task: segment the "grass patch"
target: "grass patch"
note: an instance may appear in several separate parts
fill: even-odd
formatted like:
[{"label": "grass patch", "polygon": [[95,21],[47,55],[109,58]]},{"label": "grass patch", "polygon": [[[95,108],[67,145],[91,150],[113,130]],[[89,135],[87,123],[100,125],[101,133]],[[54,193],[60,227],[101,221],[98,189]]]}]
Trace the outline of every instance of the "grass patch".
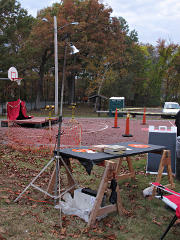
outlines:
[{"label": "grass patch", "polygon": [[[97,117],[98,115],[95,110],[92,103],[78,103],[76,106],[75,111],[74,113],[76,117],[81,117],[85,118],[92,117]],[[42,109],[38,111],[31,111],[27,114],[32,115],[38,117],[46,116],[47,117],[49,113],[47,110],[43,109]],[[68,105],[64,104],[63,107],[63,116],[66,117],[72,117],[72,109],[71,105]],[[101,113],[101,117],[108,117],[108,114],[106,113]],[[53,111],[52,114],[54,114]]]},{"label": "grass patch", "polygon": [[[42,193],[38,192],[34,189],[30,188],[25,195],[18,203],[14,203],[13,201],[29,182],[52,157],[42,157],[38,154],[34,153],[30,154],[15,151],[0,144],[0,223],[0,238],[9,240],[40,239],[92,239],[96,240],[100,239],[141,240],[150,240],[159,239],[161,235],[169,223],[175,212],[165,208],[163,203],[155,198],[151,200],[144,198],[142,193],[143,189],[149,186],[149,183],[155,180],[156,176],[145,174],[146,158],[146,154],[142,157],[135,157],[133,164],[136,174],[135,180],[130,180],[119,181],[121,196],[124,207],[131,213],[128,216],[124,215],[119,215],[115,213],[109,215],[105,218],[97,223],[93,229],[87,229],[87,224],[82,220],[75,216],[70,216],[62,215],[62,219],[63,229],[59,228],[59,211],[54,208],[51,198],[48,202],[44,202]],[[81,187],[89,187],[97,191],[104,169],[101,167],[94,166],[91,176],[86,173],[83,166],[77,161],[73,160],[72,164],[73,174],[75,178]],[[180,229],[177,223],[169,232],[166,239],[177,239],[180,234]],[[50,175],[49,168],[38,182],[39,185],[41,180],[43,186],[47,186]],[[176,181],[176,190],[180,190],[180,182]],[[163,176],[163,183],[167,183],[167,177]],[[125,163],[123,170],[127,167]],[[62,175],[64,175],[64,171],[61,171]]]}]

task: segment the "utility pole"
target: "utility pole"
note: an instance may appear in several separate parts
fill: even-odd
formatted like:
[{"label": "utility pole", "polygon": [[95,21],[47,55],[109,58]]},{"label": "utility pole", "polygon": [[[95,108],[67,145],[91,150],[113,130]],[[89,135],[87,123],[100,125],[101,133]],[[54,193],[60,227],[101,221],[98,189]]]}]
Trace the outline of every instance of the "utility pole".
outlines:
[{"label": "utility pole", "polygon": [[57,34],[57,19],[55,15],[54,18],[54,51],[55,55],[54,53],[55,61],[55,115],[58,115],[58,49]]}]

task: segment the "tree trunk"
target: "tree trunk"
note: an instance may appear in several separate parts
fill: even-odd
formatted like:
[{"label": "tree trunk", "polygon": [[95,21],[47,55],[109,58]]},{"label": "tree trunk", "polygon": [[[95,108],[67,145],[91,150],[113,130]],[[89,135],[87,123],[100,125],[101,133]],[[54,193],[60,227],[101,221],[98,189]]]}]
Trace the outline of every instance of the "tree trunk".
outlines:
[{"label": "tree trunk", "polygon": [[68,104],[74,103],[75,101],[75,81],[74,76],[72,73],[71,75],[67,77],[68,92]]},{"label": "tree trunk", "polygon": [[39,76],[37,84],[37,89],[36,104],[36,108],[39,109],[40,109],[41,106],[40,103],[42,99],[43,93],[43,87],[44,71],[44,66],[41,66],[40,69]]}]

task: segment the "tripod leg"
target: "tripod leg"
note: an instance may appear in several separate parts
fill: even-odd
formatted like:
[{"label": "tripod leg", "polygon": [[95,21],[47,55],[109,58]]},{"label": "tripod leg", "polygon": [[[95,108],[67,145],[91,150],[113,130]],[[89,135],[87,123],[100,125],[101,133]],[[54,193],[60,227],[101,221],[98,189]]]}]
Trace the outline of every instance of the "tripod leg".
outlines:
[{"label": "tripod leg", "polygon": [[[56,168],[55,166],[51,176],[50,180],[48,184],[47,190],[46,191],[50,193],[50,191],[51,193],[55,182],[55,174]],[[47,196],[47,195],[46,193],[44,196],[45,200]]]},{"label": "tripod leg", "polygon": [[[59,174],[59,157],[57,157],[56,160],[56,173],[55,180],[56,178],[55,183],[54,190],[56,198],[58,194],[57,195],[58,187],[58,183],[60,188],[59,176],[60,172]],[[54,199],[54,203],[56,206],[56,199]]]},{"label": "tripod leg", "polygon": [[69,181],[72,181],[73,185],[77,185],[78,187],[78,185],[75,180],[72,174],[70,161],[68,158],[67,163],[66,165],[66,163],[60,155],[61,161],[67,172],[69,179]]},{"label": "tripod leg", "polygon": [[23,191],[14,201],[14,202],[18,201],[19,197],[20,199],[21,197],[27,190],[36,180],[45,170],[54,160],[54,158],[52,158],[45,166],[40,172],[29,184]]},{"label": "tripod leg", "polygon": [[169,225],[162,236],[161,236],[160,240],[163,240],[166,235],[170,229],[176,221],[177,220],[177,216],[175,215],[171,221]]}]

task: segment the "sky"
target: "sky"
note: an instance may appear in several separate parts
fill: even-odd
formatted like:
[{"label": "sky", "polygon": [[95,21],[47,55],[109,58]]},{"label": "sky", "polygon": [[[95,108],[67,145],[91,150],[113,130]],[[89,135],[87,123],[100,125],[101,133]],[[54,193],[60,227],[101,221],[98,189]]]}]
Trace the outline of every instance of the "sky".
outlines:
[{"label": "sky", "polygon": [[[180,20],[180,0],[99,0],[105,4],[103,5],[109,6],[113,9],[112,16],[123,17],[127,22],[129,26],[130,30],[136,30],[138,34],[139,42],[144,44],[149,43],[155,46],[157,43],[158,39],[166,39],[167,43],[171,43],[180,44],[180,30],[179,26]],[[36,17],[37,11],[41,9],[51,5],[56,2],[61,2],[58,0],[19,0],[22,7],[28,10],[28,13]]]}]

